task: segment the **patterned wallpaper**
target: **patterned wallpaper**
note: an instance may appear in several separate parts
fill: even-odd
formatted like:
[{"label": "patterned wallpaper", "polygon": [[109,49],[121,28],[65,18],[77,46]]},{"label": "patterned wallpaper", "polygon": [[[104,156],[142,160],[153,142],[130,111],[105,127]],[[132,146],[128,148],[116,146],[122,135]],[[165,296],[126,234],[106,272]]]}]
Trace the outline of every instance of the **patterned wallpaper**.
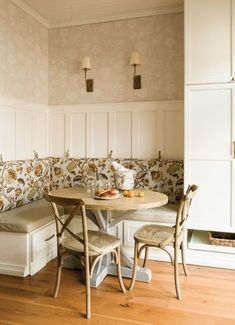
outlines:
[{"label": "patterned wallpaper", "polygon": [[48,30],[33,18],[8,0],[0,0],[0,95],[10,97],[23,99],[39,103],[47,103],[48,97]]},{"label": "patterned wallpaper", "polygon": [[[153,101],[183,99],[183,13],[163,15],[80,26],[65,28],[49,30],[49,104],[73,104],[103,102]],[[130,53],[136,50],[140,52],[142,64],[137,70],[142,76],[142,90],[132,90],[132,84],[133,68],[128,65]],[[93,69],[88,73],[88,77],[94,79],[94,93],[85,92],[84,75],[80,68],[80,61],[86,55],[90,56]]]},{"label": "patterned wallpaper", "polygon": [[[72,104],[106,102],[150,101],[183,99],[183,14],[181,13],[125,20],[49,30],[38,22],[32,17],[16,6],[9,0],[0,0],[0,95],[32,101],[38,103],[58,104]],[[142,64],[136,71],[142,75],[142,90],[133,90],[132,86],[133,68],[128,65],[130,53],[136,49],[140,52]],[[92,69],[87,76],[94,79],[94,92],[88,94],[85,90],[84,75],[80,68],[80,60],[87,55],[91,57]]]}]

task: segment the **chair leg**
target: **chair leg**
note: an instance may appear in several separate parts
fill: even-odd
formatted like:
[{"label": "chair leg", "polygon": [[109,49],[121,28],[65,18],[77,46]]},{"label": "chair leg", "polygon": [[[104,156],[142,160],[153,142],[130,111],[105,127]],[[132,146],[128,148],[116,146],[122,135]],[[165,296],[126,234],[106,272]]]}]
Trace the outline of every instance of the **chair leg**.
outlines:
[{"label": "chair leg", "polygon": [[55,298],[57,297],[60,285],[61,276],[62,262],[62,257],[60,253],[58,251],[57,260],[57,269],[56,280],[54,290],[53,297]]},{"label": "chair leg", "polygon": [[145,250],[145,254],[144,258],[143,267],[146,267],[147,263],[149,248],[150,247],[146,247]]},{"label": "chair leg", "polygon": [[91,316],[91,310],[90,293],[90,275],[89,256],[85,256],[85,272],[86,290],[86,317],[88,320]]},{"label": "chair leg", "polygon": [[137,267],[138,263],[138,249],[139,245],[138,242],[135,241],[134,252],[133,268],[132,273],[132,277],[131,282],[129,287],[129,291],[132,291],[134,287],[136,278]]},{"label": "chair leg", "polygon": [[182,263],[185,276],[188,276],[188,271],[185,261],[185,245],[184,241],[183,241],[180,246],[181,252]]},{"label": "chair leg", "polygon": [[123,282],[121,271],[121,258],[120,247],[121,246],[117,247],[118,260],[117,261],[117,270],[118,278],[121,289],[124,292],[122,293],[126,293],[126,289]]},{"label": "chair leg", "polygon": [[181,295],[179,283],[178,270],[178,261],[179,247],[177,246],[175,246],[174,251],[174,277],[175,287],[177,299],[181,299]]}]

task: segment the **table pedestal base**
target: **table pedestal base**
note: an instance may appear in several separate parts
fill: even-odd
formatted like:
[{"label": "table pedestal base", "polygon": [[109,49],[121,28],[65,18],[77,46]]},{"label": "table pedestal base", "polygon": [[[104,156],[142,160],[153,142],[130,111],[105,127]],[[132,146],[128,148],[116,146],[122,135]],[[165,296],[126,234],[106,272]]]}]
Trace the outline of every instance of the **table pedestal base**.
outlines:
[{"label": "table pedestal base", "polygon": [[[139,267],[137,270],[136,279],[137,281],[146,282],[150,282],[152,277],[151,269]],[[122,276],[125,278],[131,278],[132,276],[132,271],[129,267],[125,266],[122,266]],[[111,263],[108,267],[108,274],[117,276],[117,268],[115,264],[113,263]]]},{"label": "table pedestal base", "polygon": [[[97,288],[107,275],[110,275],[117,276],[117,266],[116,264],[112,262],[108,262],[108,258],[104,258],[104,260],[100,265],[98,264],[95,269],[92,277],[90,283],[91,287],[96,288]],[[152,277],[152,273],[150,269],[141,267],[138,267],[136,275],[136,281],[145,282],[150,282]],[[64,259],[63,267],[73,269],[77,269],[81,268],[81,266],[78,259],[77,260],[74,256],[70,256]],[[121,270],[123,278],[127,278],[131,279],[132,275],[132,267],[124,265],[123,265]],[[132,259],[130,259],[131,264],[132,263]],[[126,260],[126,255],[125,258]]]}]

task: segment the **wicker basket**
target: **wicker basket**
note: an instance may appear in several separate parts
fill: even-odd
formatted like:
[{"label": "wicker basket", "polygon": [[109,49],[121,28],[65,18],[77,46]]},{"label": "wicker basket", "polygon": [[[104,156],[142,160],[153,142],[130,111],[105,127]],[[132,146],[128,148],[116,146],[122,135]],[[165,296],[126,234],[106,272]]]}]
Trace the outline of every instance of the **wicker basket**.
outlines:
[{"label": "wicker basket", "polygon": [[214,245],[222,246],[226,246],[235,247],[235,233],[231,233],[215,232],[209,232],[209,238],[210,242]]}]

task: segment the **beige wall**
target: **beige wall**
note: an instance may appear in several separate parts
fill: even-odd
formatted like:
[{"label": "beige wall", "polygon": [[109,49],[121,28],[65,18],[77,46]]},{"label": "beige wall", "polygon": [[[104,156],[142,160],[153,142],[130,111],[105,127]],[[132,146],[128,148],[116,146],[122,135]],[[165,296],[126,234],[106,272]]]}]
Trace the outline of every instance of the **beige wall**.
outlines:
[{"label": "beige wall", "polygon": [[18,98],[31,101],[38,103],[47,103],[48,99],[48,29],[42,25],[29,15],[8,0],[0,0],[0,95],[14,98]]},{"label": "beige wall", "polygon": [[[71,104],[105,102],[150,101],[183,99],[183,13],[164,15],[127,20],[49,30],[49,104]],[[142,90],[132,90],[132,81],[133,69],[128,65],[129,55],[132,50],[137,50],[141,53],[142,65],[138,70],[142,77]],[[86,93],[84,83],[84,77],[80,69],[80,60],[86,55],[90,56],[93,68],[87,76],[94,78],[94,93]]]}]

